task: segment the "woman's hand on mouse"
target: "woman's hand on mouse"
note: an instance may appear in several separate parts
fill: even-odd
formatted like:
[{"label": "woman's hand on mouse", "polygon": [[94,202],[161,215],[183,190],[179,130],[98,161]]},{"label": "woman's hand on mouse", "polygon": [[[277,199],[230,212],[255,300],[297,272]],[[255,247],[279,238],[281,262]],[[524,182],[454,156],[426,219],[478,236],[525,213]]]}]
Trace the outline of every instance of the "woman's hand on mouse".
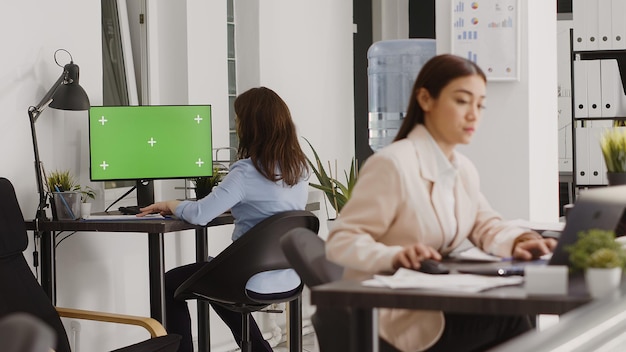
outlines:
[{"label": "woman's hand on mouse", "polygon": [[431,247],[420,243],[404,246],[403,250],[397,253],[393,258],[392,263],[394,270],[402,267],[417,270],[421,267],[421,262],[426,259],[442,260],[442,258],[438,251]]}]

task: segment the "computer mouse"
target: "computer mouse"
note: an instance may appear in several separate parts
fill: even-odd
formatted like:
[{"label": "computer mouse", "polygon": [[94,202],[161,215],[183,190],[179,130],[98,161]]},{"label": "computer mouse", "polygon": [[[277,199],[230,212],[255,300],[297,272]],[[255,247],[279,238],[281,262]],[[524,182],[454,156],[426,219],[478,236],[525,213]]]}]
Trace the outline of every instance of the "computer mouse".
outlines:
[{"label": "computer mouse", "polygon": [[421,262],[421,266],[417,271],[429,274],[447,274],[450,272],[449,268],[442,263],[438,261],[431,259],[426,259]]}]

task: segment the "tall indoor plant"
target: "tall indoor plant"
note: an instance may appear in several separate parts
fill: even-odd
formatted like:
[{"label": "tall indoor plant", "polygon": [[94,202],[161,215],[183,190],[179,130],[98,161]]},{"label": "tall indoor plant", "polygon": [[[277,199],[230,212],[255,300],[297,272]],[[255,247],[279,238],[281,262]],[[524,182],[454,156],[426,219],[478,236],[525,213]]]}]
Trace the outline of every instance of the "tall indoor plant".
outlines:
[{"label": "tall indoor plant", "polygon": [[[335,215],[338,216],[342,209],[349,199],[358,177],[358,163],[355,158],[352,158],[351,164],[349,172],[344,170],[345,182],[339,181],[336,161],[335,161],[334,169],[328,161],[328,171],[320,160],[319,156],[310,142],[304,138],[313,152],[315,159],[315,164],[307,157],[308,163],[318,180],[319,184],[309,183],[309,185],[324,192],[324,193],[330,204],[335,211]],[[331,219],[327,208],[327,219]]]}]

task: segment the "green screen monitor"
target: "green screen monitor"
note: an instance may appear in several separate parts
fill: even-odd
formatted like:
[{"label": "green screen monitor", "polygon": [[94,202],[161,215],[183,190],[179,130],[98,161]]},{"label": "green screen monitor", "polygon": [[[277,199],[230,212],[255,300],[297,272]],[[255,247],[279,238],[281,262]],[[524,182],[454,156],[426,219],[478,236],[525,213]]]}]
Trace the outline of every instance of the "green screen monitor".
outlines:
[{"label": "green screen monitor", "polygon": [[172,179],[183,178],[193,178],[212,175],[212,148],[211,105],[182,105],[180,106],[92,106],[89,111],[89,135],[90,177],[92,181]]}]

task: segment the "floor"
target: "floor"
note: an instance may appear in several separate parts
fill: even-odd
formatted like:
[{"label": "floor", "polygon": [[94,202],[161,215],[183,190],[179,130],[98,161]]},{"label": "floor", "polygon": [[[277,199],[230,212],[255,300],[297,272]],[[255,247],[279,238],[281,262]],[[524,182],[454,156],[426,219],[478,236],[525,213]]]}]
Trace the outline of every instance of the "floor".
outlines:
[{"label": "floor", "polygon": [[[314,332],[310,332],[303,336],[303,352],[319,352],[316,337]],[[538,321],[538,330],[544,330],[549,327],[558,323],[558,316],[548,315],[540,315]],[[286,341],[274,347],[274,352],[289,352]]]},{"label": "floor", "polygon": [[[310,333],[303,336],[303,352],[319,352],[317,344],[316,337],[314,333]],[[289,352],[286,342],[280,344],[274,348],[274,352]]]}]

